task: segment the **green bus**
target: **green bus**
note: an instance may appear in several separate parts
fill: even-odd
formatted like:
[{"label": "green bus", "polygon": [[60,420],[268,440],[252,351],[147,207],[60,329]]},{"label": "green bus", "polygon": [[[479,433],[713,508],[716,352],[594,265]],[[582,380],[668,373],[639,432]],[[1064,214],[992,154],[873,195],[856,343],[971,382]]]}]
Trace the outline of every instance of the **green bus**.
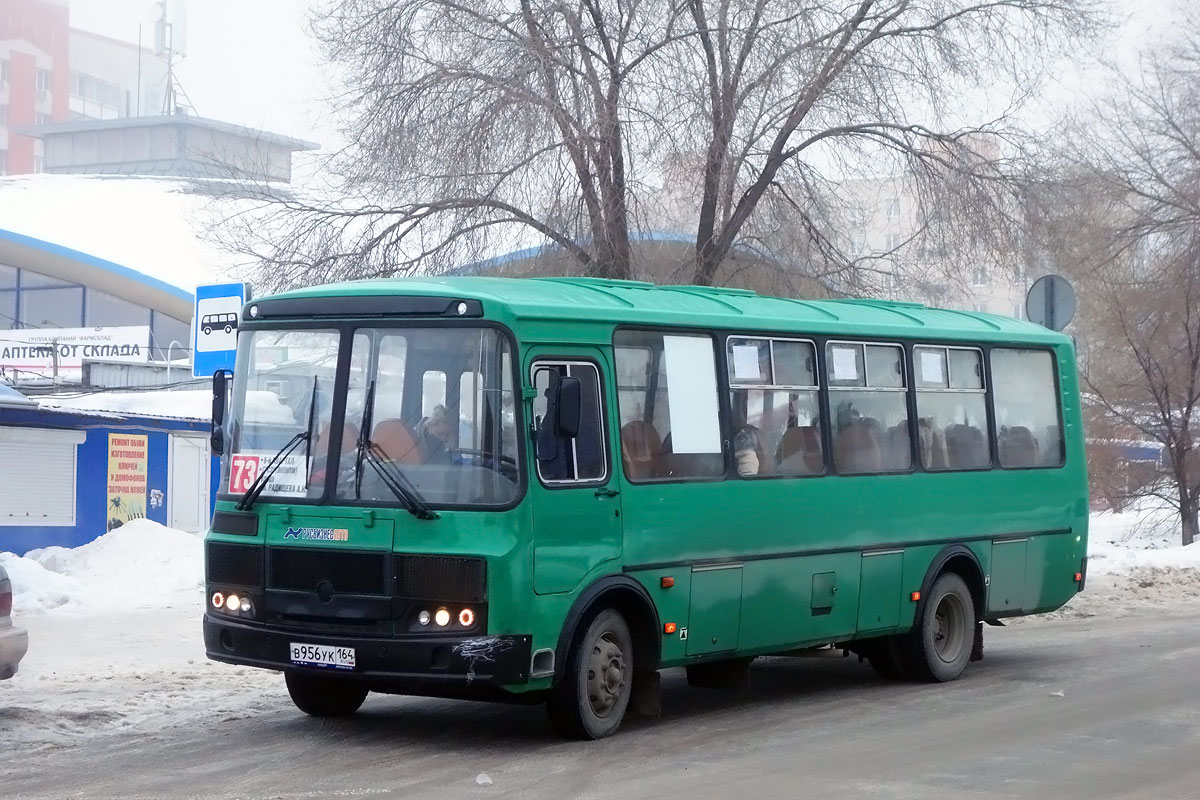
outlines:
[{"label": "green bus", "polygon": [[282,671],[295,705],[316,717],[353,714],[370,692],[546,703],[554,729],[570,737],[599,738],[615,732],[626,712],[656,713],[660,670],[683,666],[693,686],[737,686],[755,656],[837,648],[857,655],[884,677],[948,682],[982,654],[982,624],[1059,608],[1084,587],[1088,515],[1084,444],[1073,345],[1068,337],[1016,319],[875,300],[809,301],[760,296],[750,291],[579,278],[456,277],[353,282],[291,291],[249,302],[238,320],[237,374],[214,378],[214,449],[223,456],[222,485],[205,545],[207,605],[202,627],[209,659]]}]

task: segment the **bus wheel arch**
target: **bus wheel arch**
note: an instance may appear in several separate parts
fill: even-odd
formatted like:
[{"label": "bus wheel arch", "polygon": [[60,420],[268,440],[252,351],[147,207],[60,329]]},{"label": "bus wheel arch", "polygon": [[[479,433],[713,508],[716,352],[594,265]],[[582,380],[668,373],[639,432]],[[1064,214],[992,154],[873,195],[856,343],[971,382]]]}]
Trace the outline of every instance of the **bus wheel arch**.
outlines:
[{"label": "bus wheel arch", "polygon": [[921,589],[921,600],[918,605],[916,618],[919,620],[925,601],[935,582],[943,573],[950,572],[957,574],[966,584],[971,593],[975,614],[975,622],[982,620],[986,607],[986,588],[984,572],[974,552],[962,544],[952,544],[942,549],[931,563],[922,582]]},{"label": "bus wheel arch", "polygon": [[[982,658],[981,621],[985,612],[986,588],[983,570],[973,552],[963,544],[945,547],[932,562],[923,582],[912,631],[900,639],[895,652],[904,673],[919,680],[939,682],[956,679],[968,662]],[[938,655],[929,634],[934,626],[940,627],[956,615],[962,616],[945,634],[955,633],[955,652]]]},{"label": "bus wheel arch", "polygon": [[561,690],[564,681],[573,679],[568,674],[572,648],[587,631],[593,620],[609,609],[618,613],[628,627],[633,649],[633,684],[629,708],[641,714],[657,715],[659,680],[658,667],[661,650],[660,625],[657,610],[649,594],[641,584],[625,575],[610,575],[598,579],[579,594],[566,617],[555,652],[554,692]]}]

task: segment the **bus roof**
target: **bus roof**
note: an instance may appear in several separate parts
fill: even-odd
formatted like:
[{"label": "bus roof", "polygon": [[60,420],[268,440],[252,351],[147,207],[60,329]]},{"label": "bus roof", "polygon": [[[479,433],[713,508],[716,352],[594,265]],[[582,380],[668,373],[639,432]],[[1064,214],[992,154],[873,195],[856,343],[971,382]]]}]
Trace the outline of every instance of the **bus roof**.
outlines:
[{"label": "bus roof", "polygon": [[803,332],[827,335],[863,335],[994,341],[1019,341],[1055,344],[1069,341],[1067,337],[1030,322],[987,313],[931,308],[915,303],[871,299],[803,300],[759,295],[750,290],[683,285],[657,285],[645,282],[578,277],[518,278],[451,276],[352,281],[294,290],[260,300],[392,295],[449,297],[482,302],[486,316],[508,316],[527,321],[582,321],[778,332]]}]

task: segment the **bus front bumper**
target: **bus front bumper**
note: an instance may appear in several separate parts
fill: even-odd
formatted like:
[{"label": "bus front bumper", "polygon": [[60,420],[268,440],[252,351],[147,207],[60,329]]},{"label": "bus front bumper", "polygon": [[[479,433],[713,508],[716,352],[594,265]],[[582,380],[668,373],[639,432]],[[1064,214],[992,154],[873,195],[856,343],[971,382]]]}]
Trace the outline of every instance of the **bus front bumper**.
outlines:
[{"label": "bus front bumper", "polygon": [[[438,687],[497,687],[525,684],[529,679],[532,637],[528,635],[463,636],[429,636],[398,638],[356,637],[274,630],[258,625],[225,620],[206,614],[203,620],[203,631],[207,657],[215,661],[278,670],[300,670],[369,682],[374,690],[419,693]],[[351,669],[330,668],[294,663],[291,658],[292,643],[355,649],[355,666]]]}]

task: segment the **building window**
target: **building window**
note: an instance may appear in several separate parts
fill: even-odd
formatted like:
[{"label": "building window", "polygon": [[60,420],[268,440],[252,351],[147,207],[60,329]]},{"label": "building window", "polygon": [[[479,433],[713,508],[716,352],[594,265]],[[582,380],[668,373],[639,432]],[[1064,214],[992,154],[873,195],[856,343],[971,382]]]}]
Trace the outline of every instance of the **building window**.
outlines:
[{"label": "building window", "polygon": [[865,252],[866,246],[866,236],[864,232],[860,231],[856,231],[850,234],[849,248],[851,256],[860,256]]},{"label": "building window", "polygon": [[887,200],[887,219],[894,221],[900,219],[900,200],[898,197],[894,197]]},{"label": "building window", "polygon": [[40,93],[49,92],[52,84],[51,73],[48,69],[36,69],[35,86],[36,90]]},{"label": "building window", "polygon": [[1013,316],[1017,319],[1024,319],[1024,304],[1020,302],[1015,302],[1013,305]]},{"label": "building window", "polygon": [[857,203],[851,207],[849,214],[850,221],[852,226],[860,227],[866,224],[866,211],[862,205]]},{"label": "building window", "polygon": [[972,285],[977,286],[984,286],[988,284],[988,272],[986,268],[978,267],[972,271]]},{"label": "building window", "polygon": [[52,118],[50,114],[41,112],[37,112],[35,115],[35,125],[41,126],[50,125],[52,122]]},{"label": "building window", "polygon": [[8,174],[7,167],[7,163],[8,151],[4,149],[0,149],[0,176]]},{"label": "building window", "polygon": [[7,83],[9,79],[9,60],[5,59],[0,59],[0,83]]},{"label": "building window", "polygon": [[82,326],[83,287],[59,289],[25,290],[20,291],[20,317],[23,324],[28,327],[56,327],[77,328]]},{"label": "building window", "polygon": [[[179,358],[184,357],[191,352],[190,324],[159,312],[154,312],[151,317],[151,329],[154,358],[160,360],[166,360],[169,351],[172,358]],[[171,347],[172,342],[177,342],[175,346]]]},{"label": "building window", "polygon": [[8,122],[7,118],[8,114],[8,104],[4,104],[0,106],[0,127],[7,127]]},{"label": "building window", "polygon": [[987,313],[988,311],[987,303],[982,301],[978,301],[972,304],[972,311],[979,313]]},{"label": "building window", "polygon": [[88,288],[86,292],[86,304],[85,325],[89,327],[111,326],[150,325],[150,313],[148,309],[126,300],[100,291]]},{"label": "building window", "polygon": [[42,156],[35,155],[33,159],[33,173],[42,173],[44,170],[44,160]]},{"label": "building window", "polygon": [[902,244],[902,236],[898,233],[888,233],[886,241],[886,245],[887,251],[892,252],[898,250]]},{"label": "building window", "polygon": [[76,447],[86,439],[85,431],[9,427],[0,428],[0,526],[73,526],[76,522],[76,479],[77,474]]},{"label": "building window", "polygon": [[0,290],[0,330],[9,330],[18,327],[17,306],[17,292],[14,290]]}]

